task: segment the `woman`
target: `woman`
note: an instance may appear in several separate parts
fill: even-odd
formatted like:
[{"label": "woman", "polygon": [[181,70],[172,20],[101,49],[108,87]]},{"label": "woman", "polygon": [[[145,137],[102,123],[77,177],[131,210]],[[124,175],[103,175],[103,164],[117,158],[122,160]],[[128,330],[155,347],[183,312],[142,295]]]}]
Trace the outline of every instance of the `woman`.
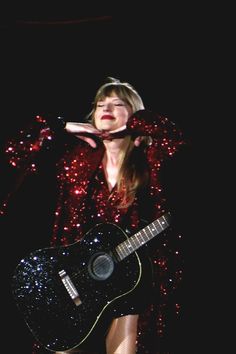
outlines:
[{"label": "woman", "polygon": [[[166,202],[160,183],[160,168],[164,160],[168,157],[172,157],[183,143],[182,134],[171,121],[166,118],[146,110],[139,94],[130,84],[110,77],[108,81],[99,88],[94,99],[93,108],[86,123],[60,121],[65,132],[78,138],[73,146],[68,147],[66,151],[57,163],[58,173],[58,201],[55,213],[55,218],[51,243],[52,247],[69,245],[82,239],[96,224],[112,223],[124,230],[129,237],[167,212]],[[83,352],[87,348],[93,352],[99,353],[103,351],[108,354],[134,354],[139,347],[138,330],[142,316],[152,306],[154,301],[161,301],[162,295],[166,296],[167,288],[163,274],[167,267],[165,246],[158,244],[154,240],[140,248],[140,255],[142,270],[137,287],[124,296],[120,296],[107,307],[103,314],[101,331],[97,325],[86,344],[66,351],[59,351],[55,353]],[[25,157],[29,151],[34,152],[40,150],[46,140],[55,139],[57,135],[43,117],[37,117],[38,122],[42,124],[38,141],[30,144],[28,150],[25,144],[22,153]],[[12,142],[8,149],[9,159],[13,165],[19,165],[21,160],[19,150],[23,148],[18,146],[16,142]],[[164,327],[159,309],[155,314],[159,321],[157,331],[160,335]],[[34,352],[43,353],[43,349],[37,343],[34,347]],[[180,277],[176,271],[173,283],[177,283]],[[31,160],[31,170],[35,170],[35,164]],[[153,268],[158,263],[159,271]],[[13,154],[17,151],[17,157]]]}]

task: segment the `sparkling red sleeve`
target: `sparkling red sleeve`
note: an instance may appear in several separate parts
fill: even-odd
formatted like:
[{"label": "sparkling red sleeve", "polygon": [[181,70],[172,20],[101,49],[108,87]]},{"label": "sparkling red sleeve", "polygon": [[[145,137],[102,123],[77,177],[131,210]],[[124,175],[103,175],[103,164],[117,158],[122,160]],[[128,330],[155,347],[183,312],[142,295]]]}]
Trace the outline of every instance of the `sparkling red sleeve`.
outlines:
[{"label": "sparkling red sleeve", "polygon": [[127,129],[133,134],[143,136],[149,136],[153,138],[153,142],[158,150],[158,160],[156,155],[155,157],[156,161],[162,160],[166,157],[171,157],[178,149],[181,145],[185,144],[183,137],[182,131],[177,127],[175,123],[168,119],[168,118],[153,112],[146,110],[141,110],[134,113],[129,120],[127,125]]},{"label": "sparkling red sleeve", "polygon": [[48,126],[44,117],[37,114],[30,123],[23,129],[18,133],[16,137],[8,140],[5,147],[5,157],[11,166],[17,169],[27,169],[28,173],[33,173],[37,172],[37,154],[42,148],[43,144],[47,139],[48,141],[53,140],[54,134]]},{"label": "sparkling red sleeve", "polygon": [[33,117],[28,124],[22,129],[12,138],[7,141],[4,146],[3,156],[4,166],[2,170],[3,179],[6,177],[7,182],[1,197],[0,208],[0,215],[5,215],[8,208],[11,197],[20,186],[27,176],[38,172],[39,168],[39,163],[40,153],[42,150],[49,149],[54,141],[55,134],[49,127],[44,117],[38,115]]}]

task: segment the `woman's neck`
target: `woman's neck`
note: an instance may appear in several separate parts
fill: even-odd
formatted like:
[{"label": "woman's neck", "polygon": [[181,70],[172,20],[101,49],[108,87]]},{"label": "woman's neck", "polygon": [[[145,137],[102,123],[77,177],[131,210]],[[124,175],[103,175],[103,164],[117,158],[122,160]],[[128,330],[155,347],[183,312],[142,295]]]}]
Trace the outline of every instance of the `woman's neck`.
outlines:
[{"label": "woman's neck", "polygon": [[103,162],[103,166],[108,186],[109,190],[111,191],[117,183],[121,162],[122,156],[122,148],[124,145],[124,139],[114,139],[116,140],[108,141],[104,141],[105,149],[106,150],[104,155]]},{"label": "woman's neck", "polygon": [[111,141],[104,141],[105,148],[105,152],[104,159],[106,163],[112,166],[118,166],[122,155],[121,153],[122,153],[125,143],[125,139],[115,139]]}]

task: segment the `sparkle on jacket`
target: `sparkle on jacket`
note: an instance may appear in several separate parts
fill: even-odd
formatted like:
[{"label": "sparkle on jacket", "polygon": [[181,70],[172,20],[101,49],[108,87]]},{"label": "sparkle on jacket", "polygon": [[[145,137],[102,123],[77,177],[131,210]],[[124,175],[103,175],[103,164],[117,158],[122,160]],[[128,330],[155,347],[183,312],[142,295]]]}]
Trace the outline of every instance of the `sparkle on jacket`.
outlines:
[{"label": "sparkle on jacket", "polygon": [[[148,210],[145,215],[148,222],[152,222],[163,214],[166,210],[166,202],[160,181],[159,174],[162,163],[165,159],[173,156],[184,143],[182,132],[167,118],[146,110],[141,110],[134,113],[130,118],[127,124],[128,131],[135,136],[152,136],[152,143],[146,149],[146,155],[150,173],[149,185],[146,193],[147,201],[151,201],[152,207],[148,209],[141,197],[137,196],[129,208],[117,208],[119,198],[115,188],[112,194],[108,191],[101,163],[105,150],[102,141],[95,150],[84,142],[78,139],[77,144],[71,148],[65,148],[63,155],[57,162],[58,199],[55,214],[55,220],[52,232],[51,246],[67,245],[81,239],[92,226],[101,222],[112,222],[131,231],[137,231],[141,226],[142,211]],[[169,293],[176,289],[182,277],[182,260],[178,249],[173,249],[173,243],[177,248],[178,240],[171,243],[168,237],[164,236],[162,241],[158,245],[158,249],[153,252],[153,263],[155,267],[154,273],[158,278],[159,303],[157,307],[150,307],[151,316],[156,316],[156,327],[155,332],[162,336],[164,335],[165,322],[163,309],[165,309]],[[56,139],[57,135],[53,130],[48,127],[46,119],[41,116],[36,116],[34,123],[29,130],[22,130],[17,138],[8,142],[6,154],[11,165],[19,169],[28,161],[27,172],[37,173],[37,155],[46,141]],[[96,192],[96,178],[100,182],[98,191],[93,195],[90,189],[91,183]],[[179,304],[173,304],[177,315],[179,311]],[[175,238],[181,238],[177,231]]]}]

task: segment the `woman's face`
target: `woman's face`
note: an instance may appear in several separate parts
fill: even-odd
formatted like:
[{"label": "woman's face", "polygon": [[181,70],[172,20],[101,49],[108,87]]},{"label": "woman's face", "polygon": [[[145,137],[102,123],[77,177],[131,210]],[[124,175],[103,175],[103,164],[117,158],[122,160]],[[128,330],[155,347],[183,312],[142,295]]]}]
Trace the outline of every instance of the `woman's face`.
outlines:
[{"label": "woman's face", "polygon": [[108,131],[112,131],[120,128],[126,125],[128,119],[131,115],[133,113],[131,107],[127,103],[122,100],[114,93],[108,97],[108,96],[101,100],[97,102],[96,108],[94,114],[94,120],[96,128],[100,130]]}]

